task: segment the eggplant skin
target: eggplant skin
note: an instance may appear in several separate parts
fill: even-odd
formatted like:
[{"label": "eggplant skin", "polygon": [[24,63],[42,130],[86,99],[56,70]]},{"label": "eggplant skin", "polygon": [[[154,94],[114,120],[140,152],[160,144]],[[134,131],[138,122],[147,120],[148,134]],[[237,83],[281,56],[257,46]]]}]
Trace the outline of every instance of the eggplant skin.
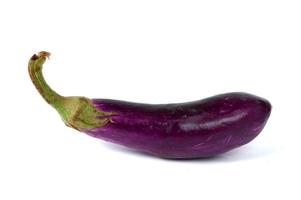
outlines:
[{"label": "eggplant skin", "polygon": [[223,153],[248,143],[254,139],[263,129],[271,113],[271,105],[267,100],[250,94],[248,93],[231,93],[223,94],[200,100],[186,103],[172,104],[145,104],[106,99],[92,99],[94,107],[102,111],[115,113],[110,118],[110,123],[93,129],[81,130],[94,137],[118,144],[163,158],[176,159],[188,159],[210,157]]}]

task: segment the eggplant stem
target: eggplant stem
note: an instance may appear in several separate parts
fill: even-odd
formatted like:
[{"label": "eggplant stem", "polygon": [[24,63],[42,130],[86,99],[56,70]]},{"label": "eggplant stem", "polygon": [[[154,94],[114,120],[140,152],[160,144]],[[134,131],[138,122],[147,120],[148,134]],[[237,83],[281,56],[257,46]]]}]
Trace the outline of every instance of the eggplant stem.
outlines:
[{"label": "eggplant stem", "polygon": [[112,121],[110,117],[114,114],[110,112],[105,112],[101,110],[96,108],[93,104],[92,100],[85,97],[74,96],[70,97],[65,97],[60,95],[53,90],[46,82],[43,76],[42,72],[43,64],[45,63],[46,59],[50,57],[50,52],[42,51],[37,54],[35,54],[29,59],[28,69],[30,77],[37,90],[46,101],[48,103],[54,107],[58,112],[67,126],[72,127],[78,130],[92,129],[103,126]]},{"label": "eggplant stem", "polygon": [[41,51],[38,55],[34,54],[31,58],[29,62],[28,68],[31,79],[34,84],[36,88],[42,96],[49,104],[54,105],[63,98],[65,98],[58,94],[53,90],[52,90],[46,82],[43,76],[42,71],[43,64],[45,63],[46,59],[50,57],[50,53],[45,51]]}]

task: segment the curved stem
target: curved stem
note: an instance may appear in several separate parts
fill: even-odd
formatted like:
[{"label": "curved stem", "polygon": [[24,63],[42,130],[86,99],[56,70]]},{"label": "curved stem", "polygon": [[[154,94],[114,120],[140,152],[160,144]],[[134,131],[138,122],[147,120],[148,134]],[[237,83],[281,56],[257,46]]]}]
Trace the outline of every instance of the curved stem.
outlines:
[{"label": "curved stem", "polygon": [[65,97],[60,95],[50,88],[43,77],[42,70],[43,65],[48,57],[50,56],[50,53],[43,51],[39,53],[34,55],[33,55],[29,61],[28,68],[29,73],[32,81],[35,86],[43,98],[58,111],[66,125],[74,128],[78,130],[91,129],[104,126],[111,121],[110,117],[113,113],[109,112],[105,112],[101,110],[96,108],[93,104],[92,100],[85,97]]},{"label": "curved stem", "polygon": [[42,71],[43,64],[44,64],[47,58],[49,58],[50,54],[51,53],[43,51],[39,53],[32,56],[29,62],[28,66],[28,70],[32,81],[35,86],[43,98],[51,105],[55,107],[56,107],[59,102],[63,100],[63,98],[65,98],[58,94],[53,90],[52,90],[46,82],[43,76]]}]

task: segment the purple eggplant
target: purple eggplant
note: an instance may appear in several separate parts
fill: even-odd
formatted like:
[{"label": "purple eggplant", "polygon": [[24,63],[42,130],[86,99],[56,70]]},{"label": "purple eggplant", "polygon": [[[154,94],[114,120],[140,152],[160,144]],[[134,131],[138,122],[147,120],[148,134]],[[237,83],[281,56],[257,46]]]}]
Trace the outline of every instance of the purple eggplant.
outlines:
[{"label": "purple eggplant", "polygon": [[46,59],[50,54],[44,51],[32,56],[29,62],[29,73],[32,80],[37,89],[44,99],[58,111],[66,125],[74,128],[91,136],[128,147],[139,151],[148,153],[159,157],[173,159],[187,159],[207,157],[211,157],[228,151],[248,143],[254,139],[263,129],[271,113],[271,104],[265,99],[246,93],[231,93],[223,94],[200,100],[186,103],[170,104],[145,104],[106,99],[89,99],[85,97],[65,97],[58,94],[49,87],[45,81],[42,74],[42,67]]}]

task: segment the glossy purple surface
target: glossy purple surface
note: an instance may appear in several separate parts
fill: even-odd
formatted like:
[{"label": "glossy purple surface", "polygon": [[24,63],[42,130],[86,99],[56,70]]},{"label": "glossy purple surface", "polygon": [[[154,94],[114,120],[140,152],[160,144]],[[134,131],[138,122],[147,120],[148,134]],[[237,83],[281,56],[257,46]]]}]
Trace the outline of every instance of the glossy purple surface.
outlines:
[{"label": "glossy purple surface", "polygon": [[266,100],[256,96],[244,93],[228,93],[193,102],[177,104],[164,104],[157,105],[134,103],[114,100],[102,99],[94,99],[93,103],[100,110],[117,113],[112,118],[113,122],[101,127],[91,130],[83,131],[92,136],[161,157],[177,159],[184,159],[208,157],[223,153],[247,143],[254,139],[261,131],[264,127],[271,111],[271,104]]}]

